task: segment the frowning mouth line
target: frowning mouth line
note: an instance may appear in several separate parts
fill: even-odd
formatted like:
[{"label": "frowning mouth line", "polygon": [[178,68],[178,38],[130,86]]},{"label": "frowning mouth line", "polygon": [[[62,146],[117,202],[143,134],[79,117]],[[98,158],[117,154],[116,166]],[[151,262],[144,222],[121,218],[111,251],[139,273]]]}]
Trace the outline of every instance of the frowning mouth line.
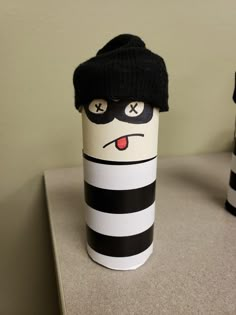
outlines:
[{"label": "frowning mouth line", "polygon": [[124,135],[113,140],[105,144],[103,147],[104,148],[113,143],[116,143],[116,145],[118,141],[123,138],[127,138],[133,136],[137,136],[144,137],[144,134],[140,133],[132,133],[134,134],[130,134]]}]

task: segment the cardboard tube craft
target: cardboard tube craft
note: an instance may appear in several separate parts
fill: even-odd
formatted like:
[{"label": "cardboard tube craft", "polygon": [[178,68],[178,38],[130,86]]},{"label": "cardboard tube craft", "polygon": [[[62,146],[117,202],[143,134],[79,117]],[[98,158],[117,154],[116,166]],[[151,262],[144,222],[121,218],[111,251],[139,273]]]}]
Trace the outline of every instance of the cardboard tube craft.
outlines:
[{"label": "cardboard tube craft", "polygon": [[78,66],[74,72],[73,81],[75,89],[75,106],[82,114],[83,145],[84,189],[86,208],[87,246],[88,254],[95,262],[112,269],[125,270],[134,269],[142,265],[146,261],[153,251],[153,231],[155,215],[155,193],[157,158],[158,128],[159,112],[168,111],[168,76],[164,60],[158,55],[147,49],[144,43],[139,37],[128,34],[123,34],[112,39],[92,58]]},{"label": "cardboard tube craft", "polygon": [[[232,155],[231,168],[229,184],[227,196],[227,199],[225,203],[225,208],[231,213],[236,216],[236,119],[235,122],[234,141],[234,149]],[[235,75],[235,86],[234,88],[233,99],[236,104],[236,72]]]}]

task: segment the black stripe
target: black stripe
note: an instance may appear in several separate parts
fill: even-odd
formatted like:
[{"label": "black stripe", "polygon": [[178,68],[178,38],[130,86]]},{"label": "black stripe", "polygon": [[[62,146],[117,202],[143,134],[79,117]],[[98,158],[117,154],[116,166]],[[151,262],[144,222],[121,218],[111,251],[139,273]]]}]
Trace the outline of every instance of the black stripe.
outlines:
[{"label": "black stripe", "polygon": [[158,156],[153,157],[149,159],[136,161],[113,161],[98,159],[94,157],[88,155],[84,153],[83,152],[83,156],[86,160],[101,164],[116,165],[129,165],[143,163],[150,161],[156,158]]},{"label": "black stripe", "polygon": [[225,206],[226,210],[227,210],[232,214],[235,216],[236,216],[236,208],[229,203],[227,200],[225,203]]},{"label": "black stripe", "polygon": [[232,189],[236,190],[236,175],[231,169],[230,180],[229,184]]},{"label": "black stripe", "polygon": [[138,254],[142,252],[148,248],[152,244],[153,238],[153,224],[149,229],[139,234],[133,235],[132,236],[118,237],[104,235],[96,232],[87,226],[87,241],[90,247],[97,252],[104,255],[116,257],[126,257]]},{"label": "black stripe", "polygon": [[153,183],[143,187],[135,189],[125,190],[109,190],[96,187],[84,182],[85,202],[91,207],[95,209],[103,212],[114,213],[130,213],[139,211],[145,209],[153,204],[155,200],[155,186],[156,180]]},{"label": "black stripe", "polygon": [[[234,147],[233,154],[236,155],[236,139],[234,139]],[[236,129],[235,132],[236,134]]]}]

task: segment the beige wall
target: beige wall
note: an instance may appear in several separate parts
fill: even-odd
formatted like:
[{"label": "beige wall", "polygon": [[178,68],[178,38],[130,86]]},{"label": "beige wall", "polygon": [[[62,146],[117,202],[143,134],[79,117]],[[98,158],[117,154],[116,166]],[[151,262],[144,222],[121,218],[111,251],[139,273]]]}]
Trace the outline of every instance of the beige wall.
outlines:
[{"label": "beige wall", "polygon": [[93,54],[112,37],[121,33],[132,33],[141,36],[149,48],[163,56],[167,64],[170,81],[170,112],[160,116],[160,132],[159,151],[161,155],[188,154],[229,150],[232,140],[235,110],[232,100],[234,71],[236,71],[236,44],[235,40],[236,20],[236,0],[176,1],[165,0],[129,1],[125,0],[75,1],[48,1],[13,0],[0,2],[1,43],[0,66],[0,154],[1,158],[0,171],[1,176],[0,203],[0,247],[1,251],[0,270],[3,274],[0,283],[0,314],[12,315],[58,314],[50,244],[42,179],[42,174],[44,169],[77,165],[81,163],[81,123],[79,115],[73,108],[72,74],[75,67]]}]

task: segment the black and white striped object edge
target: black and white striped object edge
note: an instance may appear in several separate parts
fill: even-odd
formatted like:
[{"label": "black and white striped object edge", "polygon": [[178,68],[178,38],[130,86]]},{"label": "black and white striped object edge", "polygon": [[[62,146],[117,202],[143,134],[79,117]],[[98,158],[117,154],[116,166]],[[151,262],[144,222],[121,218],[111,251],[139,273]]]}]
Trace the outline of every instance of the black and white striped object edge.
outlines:
[{"label": "black and white striped object edge", "polygon": [[236,142],[235,144],[234,151],[232,155],[231,168],[229,184],[227,196],[227,199],[225,203],[225,208],[231,213],[236,216]]}]

